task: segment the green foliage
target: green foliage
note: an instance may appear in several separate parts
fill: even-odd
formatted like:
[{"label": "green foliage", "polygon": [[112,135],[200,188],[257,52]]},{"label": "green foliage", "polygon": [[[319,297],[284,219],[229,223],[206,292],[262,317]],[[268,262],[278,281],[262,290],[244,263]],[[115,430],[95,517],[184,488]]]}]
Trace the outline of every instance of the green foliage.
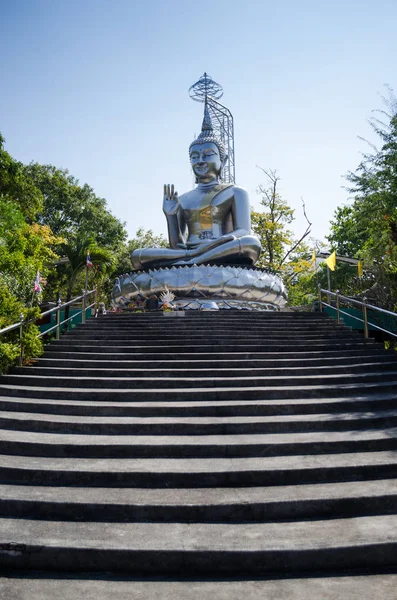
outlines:
[{"label": "green foliage", "polygon": [[280,271],[286,252],[286,248],[293,244],[293,232],[287,228],[294,220],[294,211],[280,196],[277,191],[277,187],[279,179],[274,171],[264,171],[270,183],[270,187],[259,185],[257,192],[261,197],[260,204],[265,208],[264,212],[258,212],[252,211],[251,216],[252,229],[259,238],[262,246],[262,252],[256,266],[276,271]]},{"label": "green foliage", "polygon": [[0,272],[10,291],[21,301],[27,302],[31,296],[35,277],[38,269],[42,270],[54,261],[56,255],[52,249],[59,241],[51,232],[47,226],[41,226],[36,223],[30,224],[26,221],[17,203],[7,197],[0,197],[0,213],[3,217],[0,221]]},{"label": "green foliage", "polygon": [[141,226],[137,231],[135,237],[131,239],[126,243],[120,246],[119,250],[116,256],[116,262],[114,270],[112,274],[114,278],[120,275],[128,272],[132,270],[131,259],[131,253],[135,250],[141,248],[166,247],[168,246],[168,242],[162,234],[157,235],[150,229],[146,231]]},{"label": "green foliage", "polygon": [[[294,220],[294,211],[280,196],[277,190],[279,178],[274,171],[266,171],[262,169],[268,179],[270,186],[260,185],[257,192],[261,197],[261,205],[265,208],[263,212],[251,211],[252,230],[259,237],[262,247],[262,252],[255,266],[276,272],[282,277],[289,293],[301,277],[308,275],[310,280],[311,263],[310,259],[312,251],[304,241],[310,232],[311,223],[307,220],[308,226],[305,233],[297,240],[289,227]],[[289,297],[290,304],[295,302],[295,298]],[[297,300],[299,295],[295,294]]]},{"label": "green foliage", "polygon": [[34,219],[38,211],[42,208],[43,202],[43,195],[29,176],[25,173],[23,165],[12,158],[9,153],[4,150],[4,138],[0,135],[0,197],[5,197],[13,200],[21,211],[24,217],[30,219]]},{"label": "green foliage", "polygon": [[288,301],[290,306],[303,306],[310,305],[317,299],[318,295],[317,282],[315,273],[313,272],[302,273],[295,279],[291,281],[288,287]]},{"label": "green foliage", "polygon": [[372,119],[371,124],[373,129],[381,139],[381,149],[373,148],[374,153],[365,155],[355,172],[348,173],[347,178],[350,184],[349,190],[353,195],[353,201],[351,205],[338,208],[331,223],[331,231],[328,238],[337,253],[360,258],[364,265],[364,280],[360,282],[354,281],[355,273],[347,276],[341,288],[344,292],[361,287],[362,291],[374,301],[389,309],[395,308],[397,289],[397,102],[391,92],[389,99],[384,99],[389,112],[381,111],[387,122],[383,123],[378,119]]},{"label": "green foliage", "polygon": [[[19,322],[21,314],[25,321],[36,318],[40,313],[39,308],[27,308],[12,294],[4,281],[0,277],[0,305],[1,309],[0,318],[0,329],[2,329]],[[0,372],[5,372],[7,368],[14,364],[18,361],[20,353],[19,336],[20,334],[19,329],[0,335]],[[40,355],[42,351],[42,344],[41,339],[36,339],[39,331],[34,323],[24,324],[23,333],[23,339],[22,343],[24,360],[27,361],[36,356]]]},{"label": "green foliage", "polygon": [[48,273],[45,298],[54,299],[58,292],[63,299],[69,300],[74,294],[80,294],[85,287],[85,274],[86,254],[88,249],[96,269],[89,269],[89,285],[98,285],[100,290],[104,289],[105,283],[112,275],[118,256],[125,246],[126,232],[124,224],[108,211],[105,199],[97,197],[91,187],[86,184],[82,185],[66,170],[47,165],[33,163],[25,167],[25,172],[41,190],[44,199],[43,207],[38,216],[39,223],[48,227],[58,236],[63,237],[58,252],[60,258]]},{"label": "green foliage", "polygon": [[[24,327],[22,340],[23,358],[24,363],[29,363],[33,357],[35,358],[41,355],[43,351],[43,345],[41,339],[37,337],[40,332],[37,326],[33,323],[30,323]],[[37,309],[36,317],[38,317],[41,312]]]},{"label": "green foliage", "polygon": [[20,352],[19,346],[17,343],[7,342],[2,342],[0,339],[0,374],[5,373],[9,367],[17,364]]},{"label": "green foliage", "polygon": [[63,237],[68,241],[74,238],[79,234],[83,232],[94,240],[98,247],[104,247],[115,250],[126,238],[125,225],[108,210],[106,200],[95,195],[93,189],[86,184],[82,185],[65,169],[59,169],[50,165],[41,165],[34,163],[24,167],[25,174],[30,177],[41,191],[44,199],[43,207],[38,216],[39,223],[50,227],[54,234]]}]

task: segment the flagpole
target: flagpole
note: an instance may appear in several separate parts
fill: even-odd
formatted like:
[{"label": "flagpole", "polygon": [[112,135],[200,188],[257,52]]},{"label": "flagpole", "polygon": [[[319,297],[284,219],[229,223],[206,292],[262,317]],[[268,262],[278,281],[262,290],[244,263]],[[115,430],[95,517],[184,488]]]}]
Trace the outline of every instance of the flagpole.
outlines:
[{"label": "flagpole", "polygon": [[82,324],[83,323],[85,323],[86,317],[86,296],[88,289],[88,256],[89,252],[87,249],[85,276],[85,287],[83,301]]},{"label": "flagpole", "polygon": [[35,297],[36,289],[36,281],[38,277],[39,279],[39,271],[38,269],[35,281],[33,287],[33,289],[31,301],[31,307],[33,307],[34,295]]},{"label": "flagpole", "polygon": [[88,265],[86,261],[86,265],[85,282],[85,294],[87,293],[88,289]]},{"label": "flagpole", "polygon": [[312,260],[315,271],[316,279],[316,287],[318,290],[319,286],[319,279],[318,268],[316,264],[316,249],[313,250]]}]

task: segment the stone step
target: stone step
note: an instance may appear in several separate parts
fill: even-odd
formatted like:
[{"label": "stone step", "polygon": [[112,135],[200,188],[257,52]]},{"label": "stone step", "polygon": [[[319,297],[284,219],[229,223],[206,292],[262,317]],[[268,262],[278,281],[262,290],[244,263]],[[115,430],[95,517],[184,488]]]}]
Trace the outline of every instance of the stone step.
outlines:
[{"label": "stone step", "polygon": [[32,417],[30,413],[0,411],[0,428],[16,431],[22,431],[71,434],[109,435],[228,435],[328,431],[350,431],[364,429],[392,428],[397,426],[397,407],[391,410],[378,410],[375,414],[366,412],[319,414],[309,415],[305,414],[268,416],[190,417],[108,417],[45,415]]},{"label": "stone step", "polygon": [[[380,369],[376,369],[368,372],[334,374],[333,372],[316,375],[308,374],[286,376],[281,374],[275,376],[255,374],[243,376],[237,370],[227,375],[217,371],[210,376],[187,376],[183,374],[165,377],[156,376],[128,377],[84,376],[76,374],[65,378],[61,372],[55,371],[50,375],[15,374],[3,375],[2,380],[6,385],[51,387],[55,385],[59,387],[100,388],[127,389],[131,390],[144,389],[152,389],[154,385],[163,390],[183,387],[184,389],[191,388],[204,390],[215,386],[220,388],[234,386],[241,388],[248,387],[292,386],[310,385],[323,386],[327,385],[358,384],[376,383],[379,379]],[[395,369],[382,371],[382,383],[397,381],[397,362]]]},{"label": "stone step", "polygon": [[[278,321],[282,322],[291,321],[295,322],[300,321],[308,321],[312,322],[321,321],[328,321],[332,320],[325,313],[307,312],[249,311],[234,310],[233,309],[212,312],[204,311],[192,311],[186,310],[183,318],[192,320],[198,323],[206,321],[219,321],[231,322],[237,320],[250,321]],[[105,315],[101,315],[96,319],[91,319],[86,322],[95,323],[113,323],[122,322],[126,323],[139,322],[161,321],[170,318],[159,311],[151,311],[143,313],[136,313],[131,311],[120,314],[114,313]]]},{"label": "stone step", "polygon": [[212,323],[207,326],[198,326],[198,324],[191,323],[180,326],[179,323],[166,326],[162,324],[141,325],[133,326],[117,325],[105,327],[95,327],[93,326],[82,329],[77,327],[65,332],[64,336],[71,337],[87,336],[101,334],[105,336],[109,334],[118,334],[139,335],[146,334],[149,336],[154,335],[158,332],[162,335],[175,335],[179,334],[188,335],[206,334],[231,335],[242,335],[248,332],[252,334],[272,335],[276,334],[287,335],[293,332],[298,335],[301,334],[305,335],[311,332],[329,334],[341,333],[342,335],[351,334],[358,336],[363,335],[360,332],[332,323],[311,324],[303,325],[286,324],[275,327],[270,324],[265,325],[258,323],[252,324],[243,323],[231,326],[223,326],[220,324]]},{"label": "stone step", "polygon": [[317,326],[326,325],[330,326],[345,327],[335,320],[323,315],[310,314],[302,315],[298,319],[293,315],[287,317],[284,315],[279,314],[272,317],[265,317],[261,315],[239,313],[234,315],[221,313],[214,315],[203,315],[199,316],[186,311],[184,315],[167,315],[155,313],[146,313],[140,316],[121,318],[113,316],[109,319],[102,319],[100,318],[87,320],[87,327],[106,329],[113,326],[140,327],[158,326],[179,327],[196,325],[203,328],[209,324],[218,327],[222,326],[227,327],[238,326],[245,323],[273,327],[277,326],[284,327],[289,324],[291,324],[296,327],[312,325]]},{"label": "stone step", "polygon": [[187,367],[173,366],[166,362],[162,368],[153,365],[137,366],[132,362],[128,368],[120,366],[116,367],[103,365],[95,368],[91,363],[72,366],[41,366],[41,364],[30,367],[13,368],[13,374],[28,376],[29,375],[66,378],[71,377],[114,377],[118,378],[139,376],[152,378],[177,377],[198,377],[202,375],[209,377],[226,377],[235,378],[237,373],[241,376],[259,376],[263,377],[269,375],[287,377],[296,375],[305,376],[316,376],[332,374],[380,372],[384,372],[397,367],[397,356],[395,360],[365,361],[335,366],[331,364],[320,366],[305,365],[285,367],[280,366],[262,367],[247,366],[240,362],[234,366],[225,361],[225,366],[215,365],[210,363],[205,367],[191,366]]},{"label": "stone step", "polygon": [[334,342],[336,343],[336,347],[351,344],[361,343],[362,345],[374,343],[368,340],[367,342],[360,336],[353,334],[342,334],[338,333],[322,334],[310,333],[306,336],[300,336],[298,340],[293,334],[277,335],[258,335],[247,332],[238,336],[234,334],[229,336],[225,335],[198,334],[194,336],[170,335],[158,335],[148,336],[143,334],[134,336],[128,335],[109,335],[105,337],[101,335],[95,336],[95,334],[88,336],[62,336],[60,340],[54,340],[51,345],[55,347],[60,346],[86,345],[92,342],[107,346],[132,346],[141,345],[145,346],[152,345],[160,347],[166,346],[171,347],[179,343],[182,347],[189,346],[199,346],[214,345],[215,347],[233,345],[260,346],[264,344],[273,346],[278,345],[295,344],[299,347],[304,347],[313,343],[317,345]]},{"label": "stone step", "polygon": [[233,458],[276,456],[335,453],[368,452],[392,450],[397,449],[397,428],[388,427],[383,429],[328,431],[274,433],[256,434],[158,435],[127,435],[49,433],[0,429],[0,453],[7,454],[42,457],[113,458]]},{"label": "stone step", "polygon": [[217,577],[210,579],[192,577],[184,578],[139,578],[126,575],[102,573],[96,577],[91,574],[58,572],[31,574],[25,572],[23,576],[13,575],[9,572],[6,577],[0,579],[0,596],[6,600],[63,600],[67,598],[93,600],[180,600],[201,600],[205,598],[220,600],[300,600],[358,600],[392,600],[397,584],[397,575],[389,574],[378,574],[372,570],[372,574],[365,573],[348,575],[342,572],[335,575],[326,572],[311,577],[301,571],[296,577],[282,576],[259,578],[236,577],[223,578]]},{"label": "stone step", "polygon": [[296,397],[291,399],[227,401],[223,400],[213,401],[189,401],[169,402],[165,401],[133,402],[68,400],[44,399],[40,398],[36,399],[0,396],[0,410],[12,412],[21,412],[30,413],[29,420],[32,413],[63,415],[78,415],[128,417],[159,417],[163,416],[174,417],[226,417],[249,416],[306,415],[330,413],[342,413],[347,412],[360,414],[370,411],[375,414],[379,411],[395,409],[397,402],[397,390],[389,393],[363,394],[355,396],[342,396],[338,398],[315,398],[304,399]]},{"label": "stone step", "polygon": [[271,573],[298,573],[307,569],[344,569],[347,561],[352,569],[382,566],[397,567],[397,517],[388,515],[313,521],[300,521],[277,523],[212,524],[154,523],[105,523],[25,520],[23,529],[18,519],[0,519],[0,529],[5,540],[14,540],[11,544],[4,541],[0,555],[1,568],[27,568],[41,570],[109,571],[134,573],[138,575],[179,575],[182,569],[185,576],[202,575],[208,576],[233,575],[237,572],[261,576]]},{"label": "stone step", "polygon": [[133,351],[129,352],[113,350],[108,352],[106,346],[101,349],[96,348],[96,352],[72,351],[59,348],[54,349],[52,345],[47,346],[43,355],[44,359],[54,359],[61,360],[65,359],[93,361],[97,360],[112,361],[132,361],[139,360],[144,362],[157,360],[170,361],[187,360],[192,361],[205,360],[214,365],[214,361],[245,360],[289,360],[293,361],[300,360],[334,360],[365,357],[374,355],[374,352],[381,357],[386,357],[390,360],[391,352],[382,350],[379,345],[371,344],[367,346],[361,346],[357,349],[356,345],[346,348],[334,350],[328,346],[328,350],[317,350],[311,351],[306,348],[301,348],[293,350],[290,346],[279,352],[265,351],[267,350],[238,352],[233,351],[225,352],[213,350],[212,352],[180,352],[176,351],[164,353],[147,350],[145,352]]},{"label": "stone step", "polygon": [[[126,341],[133,343],[151,343],[155,342],[171,344],[178,342],[185,344],[207,344],[214,339],[215,344],[234,343],[259,344],[264,342],[269,343],[276,343],[295,342],[296,338],[294,331],[284,332],[249,332],[246,330],[239,333],[234,332],[218,334],[215,332],[209,331],[197,332],[197,329],[195,333],[190,333],[183,337],[180,332],[171,333],[155,332],[149,334],[145,332],[127,333],[110,333],[105,337],[106,343],[111,342],[118,342],[122,344]],[[309,331],[305,333],[299,333],[299,343],[307,342],[328,340],[349,341],[363,341],[362,335],[352,332],[323,332]],[[103,341],[105,336],[100,332],[87,333],[72,335],[65,335],[58,341],[53,342],[57,345],[61,343],[65,344],[76,343],[86,344],[92,341]]]},{"label": "stone step", "polygon": [[[68,343],[62,340],[51,343],[51,351],[54,353],[58,351],[77,352],[83,352],[89,354],[104,353],[108,354],[115,353],[121,354],[154,353],[158,356],[162,355],[180,353],[182,347],[185,353],[195,353],[244,352],[287,352],[295,353],[301,350],[306,351],[310,348],[319,351],[327,351],[329,345],[324,341],[292,342],[279,342],[271,343],[264,340],[260,343],[244,343],[224,344],[220,343],[191,345],[187,340],[186,343],[170,344],[158,342],[158,344],[141,342],[136,344],[128,343],[123,344],[116,342],[106,342],[88,344],[87,342],[79,343],[70,339]],[[374,342],[369,340],[367,342],[343,341],[333,341],[332,345],[334,349],[339,351],[365,349]]]},{"label": "stone step", "polygon": [[396,478],[397,470],[397,453],[393,450],[372,449],[373,443],[366,448],[362,444],[362,450],[340,453],[319,454],[275,456],[235,457],[227,455],[223,458],[201,458],[197,460],[185,457],[173,458],[125,458],[122,452],[116,461],[108,458],[73,458],[67,453],[60,457],[47,455],[43,456],[16,455],[8,454],[0,455],[0,483],[10,485],[95,487],[152,488],[244,488],[329,483],[335,482],[377,480]]},{"label": "stone step", "polygon": [[[377,364],[381,369],[383,364],[397,360],[390,352],[382,354],[378,353],[357,353],[344,356],[337,355],[317,357],[312,353],[309,358],[295,358],[289,354],[290,358],[248,358],[243,354],[238,358],[220,358],[216,360],[218,370],[235,368],[242,369],[263,369],[300,368],[304,369],[339,368],[346,366],[354,368],[371,364]],[[182,354],[179,360],[175,359],[166,360],[162,357],[153,358],[149,360],[139,360],[133,357],[128,360],[119,359],[115,360],[113,355],[106,355],[108,358],[95,359],[91,354],[89,364],[84,358],[61,358],[61,353],[57,354],[58,358],[50,358],[47,350],[43,356],[35,360],[35,369],[39,375],[39,369],[43,367],[50,368],[71,368],[110,369],[116,366],[120,369],[162,369],[203,369],[214,368],[214,360],[195,358],[186,359]],[[12,372],[20,372],[17,368]]]},{"label": "stone step", "polygon": [[216,523],[267,522],[300,519],[317,519],[392,514],[397,510],[397,491],[395,479],[369,481],[354,481],[307,485],[235,488],[197,488],[193,489],[96,488],[0,485],[0,508],[2,517],[70,521],[143,522],[183,522]]},{"label": "stone step", "polygon": [[99,331],[105,333],[116,331],[121,333],[125,331],[132,332],[140,332],[144,331],[150,333],[157,331],[172,332],[188,331],[192,332],[203,331],[216,331],[220,333],[224,333],[247,330],[247,327],[251,331],[286,332],[293,330],[297,332],[306,332],[311,330],[320,331],[351,331],[347,327],[334,321],[329,320],[318,322],[309,321],[305,322],[298,322],[294,321],[277,323],[260,320],[248,322],[242,318],[240,322],[228,323],[216,320],[206,323],[183,319],[163,319],[162,321],[150,322],[143,324],[138,322],[118,323],[108,323],[106,326],[98,322],[87,322],[87,327],[82,328],[76,327],[66,332],[66,335],[77,335],[84,332],[91,333]]},{"label": "stone step", "polygon": [[109,387],[86,387],[58,386],[59,380],[53,380],[52,385],[23,385],[5,384],[0,384],[0,396],[35,398],[60,400],[72,400],[119,401],[157,401],[160,394],[163,400],[177,402],[195,400],[219,401],[224,400],[242,400],[289,399],[299,397],[303,399],[360,395],[371,392],[375,394],[395,391],[397,387],[397,377],[388,381],[362,382],[339,384],[335,382],[322,385],[308,385],[303,383],[293,386],[284,385],[261,386],[244,386],[220,387],[215,385],[215,380],[212,387],[199,388],[195,387],[166,387],[159,385],[155,386],[158,381],[153,383],[152,387],[137,389],[132,389]]}]

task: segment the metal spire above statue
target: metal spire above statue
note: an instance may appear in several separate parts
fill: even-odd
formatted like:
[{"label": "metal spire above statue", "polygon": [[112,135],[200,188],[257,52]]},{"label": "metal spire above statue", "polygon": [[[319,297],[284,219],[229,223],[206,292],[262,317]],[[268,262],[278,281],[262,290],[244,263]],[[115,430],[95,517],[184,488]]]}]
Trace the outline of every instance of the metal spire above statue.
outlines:
[{"label": "metal spire above statue", "polygon": [[223,172],[223,180],[228,183],[235,183],[235,163],[234,140],[234,121],[233,116],[229,109],[218,101],[223,95],[223,89],[221,85],[212,79],[210,75],[205,72],[189,89],[189,95],[193,101],[205,103],[211,121],[215,136],[220,140],[226,149],[227,158],[224,165]]}]

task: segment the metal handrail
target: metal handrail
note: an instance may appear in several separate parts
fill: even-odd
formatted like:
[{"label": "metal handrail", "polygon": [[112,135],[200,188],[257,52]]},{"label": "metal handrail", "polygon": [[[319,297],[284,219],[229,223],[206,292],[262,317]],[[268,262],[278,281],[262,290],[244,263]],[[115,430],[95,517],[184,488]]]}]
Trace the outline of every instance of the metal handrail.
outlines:
[{"label": "metal handrail", "polygon": [[42,313],[41,313],[40,317],[46,316],[56,311],[64,308],[73,304],[82,299],[86,296],[87,297],[91,294],[97,290],[95,289],[86,293],[71,300],[66,303],[62,304],[59,308],[59,305]]},{"label": "metal handrail", "polygon": [[0,335],[4,333],[12,331],[16,329],[21,326],[25,322],[22,320],[19,322],[14,324],[0,330]]},{"label": "metal handrail", "polygon": [[[20,351],[19,364],[22,365],[23,361],[23,348],[22,343],[23,331],[23,327],[53,313],[56,313],[56,325],[37,335],[37,338],[40,338],[55,330],[56,330],[56,339],[60,340],[60,334],[61,326],[71,321],[81,314],[82,316],[82,322],[85,323],[86,311],[97,304],[97,290],[95,287],[93,290],[85,292],[81,295],[63,304],[59,301],[57,305],[53,308],[40,314],[40,316],[26,321],[22,320],[22,315],[20,316],[21,320],[20,321],[0,330],[0,335],[10,332],[19,328],[19,343]],[[82,302],[82,310],[62,321],[60,319],[61,310],[81,300]],[[93,294],[95,294],[95,299],[90,305],[86,305],[86,299]]]},{"label": "metal handrail", "polygon": [[[397,319],[397,313],[392,312],[374,305],[366,303],[365,298],[361,301],[348,297],[342,295],[338,292],[333,292],[323,289],[319,285],[319,299],[320,311],[322,310],[322,306],[326,306],[333,310],[335,310],[337,314],[337,320],[340,324],[340,315],[343,314],[364,324],[364,335],[365,339],[368,339],[369,335],[368,327],[370,326],[391,336],[397,338],[397,334],[387,329],[385,329],[374,323],[368,321],[368,309],[382,313]],[[356,316],[346,312],[340,309],[340,302],[341,300],[361,307],[363,314],[363,318],[361,319]],[[322,294],[326,294],[329,298],[334,296],[336,300],[336,307],[322,300]]]}]

